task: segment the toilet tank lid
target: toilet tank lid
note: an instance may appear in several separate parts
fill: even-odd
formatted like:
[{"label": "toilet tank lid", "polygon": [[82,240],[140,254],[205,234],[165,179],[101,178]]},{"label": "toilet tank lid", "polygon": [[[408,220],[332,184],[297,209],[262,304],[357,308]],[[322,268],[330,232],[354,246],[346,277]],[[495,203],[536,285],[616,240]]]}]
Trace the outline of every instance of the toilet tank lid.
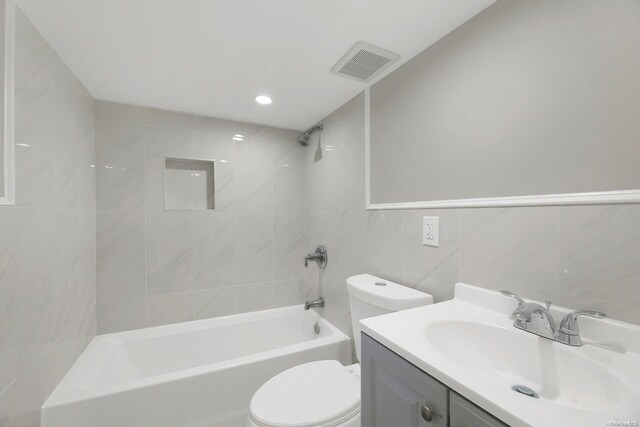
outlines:
[{"label": "toilet tank lid", "polygon": [[434,303],[432,295],[368,274],[361,274],[347,278],[347,287],[349,292],[352,297],[356,297],[368,303],[387,310],[394,311],[398,311],[426,305]]}]

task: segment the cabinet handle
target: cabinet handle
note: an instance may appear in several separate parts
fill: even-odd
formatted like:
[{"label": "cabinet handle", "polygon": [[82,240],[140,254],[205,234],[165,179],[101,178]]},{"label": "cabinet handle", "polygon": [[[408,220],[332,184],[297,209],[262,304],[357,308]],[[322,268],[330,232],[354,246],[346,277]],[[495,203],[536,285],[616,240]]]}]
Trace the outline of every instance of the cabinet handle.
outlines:
[{"label": "cabinet handle", "polygon": [[435,413],[435,411],[426,405],[421,406],[421,414],[423,419],[428,422],[431,422]]}]

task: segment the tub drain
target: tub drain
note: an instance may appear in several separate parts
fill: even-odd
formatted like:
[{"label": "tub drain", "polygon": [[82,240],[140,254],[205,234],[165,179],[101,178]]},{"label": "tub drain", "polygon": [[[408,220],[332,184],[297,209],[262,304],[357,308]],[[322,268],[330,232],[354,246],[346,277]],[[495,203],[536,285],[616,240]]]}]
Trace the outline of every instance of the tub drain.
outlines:
[{"label": "tub drain", "polygon": [[538,399],[539,395],[533,390],[523,385],[515,385],[512,387],[512,391],[513,390],[524,395]]}]

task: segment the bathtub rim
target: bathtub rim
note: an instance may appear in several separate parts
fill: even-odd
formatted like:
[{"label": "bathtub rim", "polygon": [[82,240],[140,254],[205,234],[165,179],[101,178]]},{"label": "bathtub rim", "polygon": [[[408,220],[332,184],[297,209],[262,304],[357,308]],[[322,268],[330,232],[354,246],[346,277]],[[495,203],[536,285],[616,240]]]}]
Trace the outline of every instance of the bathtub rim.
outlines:
[{"label": "bathtub rim", "polygon": [[[337,344],[341,342],[350,342],[351,338],[315,311],[309,310],[309,315],[323,327],[328,328],[331,333],[318,339],[300,342],[273,349],[225,360],[128,381],[118,384],[92,389],[82,389],[72,386],[73,378],[68,375],[76,373],[71,371],[75,365],[85,363],[105,340],[117,338],[119,342],[135,341],[137,337],[158,336],[178,333],[182,330],[193,330],[190,326],[196,326],[200,329],[206,329],[205,325],[221,323],[221,325],[239,323],[246,318],[257,320],[287,311],[304,313],[304,305],[295,305],[290,306],[190,321],[133,330],[97,335],[89,344],[42,405],[41,410],[47,409],[92,399],[95,399],[133,390],[137,390],[163,383],[169,383],[195,377],[219,370],[226,369],[231,369],[261,361],[267,361],[300,351],[310,350],[327,345]],[[62,386],[66,386],[69,390],[57,389]],[[125,337],[126,341],[120,339]]]}]

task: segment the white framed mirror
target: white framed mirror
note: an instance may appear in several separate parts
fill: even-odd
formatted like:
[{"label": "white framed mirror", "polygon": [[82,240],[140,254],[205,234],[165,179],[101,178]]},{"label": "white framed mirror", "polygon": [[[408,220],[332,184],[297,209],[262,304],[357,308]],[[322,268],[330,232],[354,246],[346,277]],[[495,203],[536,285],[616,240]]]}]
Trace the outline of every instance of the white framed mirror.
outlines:
[{"label": "white framed mirror", "polygon": [[2,144],[0,151],[0,205],[15,205],[15,152],[14,129],[14,70],[15,28],[15,0],[0,0],[0,10],[2,14],[0,21],[2,25],[0,45],[2,62],[0,68],[2,75],[3,89],[0,93],[1,100],[0,104],[2,120],[1,124],[2,128]]}]

